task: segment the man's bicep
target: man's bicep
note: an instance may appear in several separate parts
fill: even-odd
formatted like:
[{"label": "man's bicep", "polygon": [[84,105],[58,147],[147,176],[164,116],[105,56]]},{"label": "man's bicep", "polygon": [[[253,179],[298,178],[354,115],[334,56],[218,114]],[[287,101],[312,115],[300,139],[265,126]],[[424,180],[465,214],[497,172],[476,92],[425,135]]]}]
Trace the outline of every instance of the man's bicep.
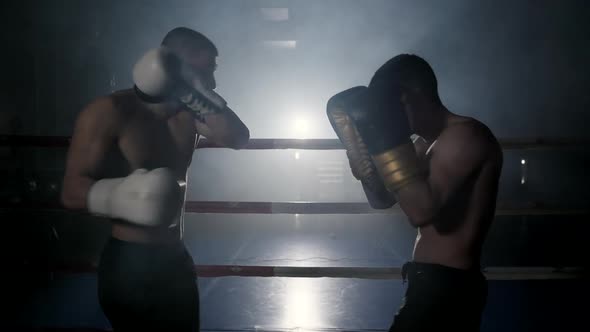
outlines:
[{"label": "man's bicep", "polygon": [[81,112],[76,122],[68,153],[61,197],[62,202],[65,207],[72,209],[82,209],[86,208],[87,195],[89,190],[96,180],[103,166],[108,151],[112,146],[116,139],[116,131],[117,119],[112,109],[108,109],[108,104],[98,103],[94,102]]},{"label": "man's bicep", "polygon": [[66,175],[75,176],[85,176],[92,177],[97,175],[108,152],[116,138],[117,128],[117,121],[114,117],[115,115],[109,104],[103,102],[90,105],[81,112],[76,122],[69,149],[66,170]]}]

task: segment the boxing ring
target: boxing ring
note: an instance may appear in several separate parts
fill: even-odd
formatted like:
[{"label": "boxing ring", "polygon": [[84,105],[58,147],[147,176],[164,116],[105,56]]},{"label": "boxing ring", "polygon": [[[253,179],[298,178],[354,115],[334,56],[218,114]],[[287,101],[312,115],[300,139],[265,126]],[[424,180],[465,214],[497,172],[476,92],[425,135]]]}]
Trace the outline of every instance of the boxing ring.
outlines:
[{"label": "boxing ring", "polygon": [[[185,212],[193,214],[223,214],[238,215],[242,214],[269,215],[387,215],[404,216],[398,206],[385,210],[373,210],[367,203],[317,202],[299,202],[209,201],[186,201]],[[220,278],[224,277],[325,278],[383,280],[401,280],[401,267],[295,266],[237,265],[198,265],[194,266],[196,275],[200,278]],[[488,280],[513,281],[540,280],[579,280],[585,278],[587,272],[583,266],[535,266],[519,267],[497,266],[484,266],[483,270]],[[562,207],[549,203],[536,201],[517,204],[499,201],[497,207],[496,216],[573,216],[585,218],[590,214],[590,209]],[[343,148],[337,139],[251,139],[249,143],[243,150],[282,150],[286,149],[309,150],[339,150]],[[567,139],[524,138],[499,140],[505,150],[578,149],[587,147],[590,140]],[[69,137],[43,136],[5,136],[0,136],[0,147],[65,149],[69,144]],[[55,198],[47,201],[6,201],[0,203],[0,210],[21,211],[56,211],[60,213],[76,214],[80,212],[66,211]],[[48,273],[52,276],[59,275],[93,274],[96,268],[96,262],[88,262],[83,264],[51,266],[45,266],[39,269],[39,273]],[[206,140],[200,140],[195,149],[214,149],[219,148]],[[253,326],[252,330],[262,331],[267,329]],[[50,331],[59,331],[53,327]],[[344,327],[333,330],[345,330]]]}]

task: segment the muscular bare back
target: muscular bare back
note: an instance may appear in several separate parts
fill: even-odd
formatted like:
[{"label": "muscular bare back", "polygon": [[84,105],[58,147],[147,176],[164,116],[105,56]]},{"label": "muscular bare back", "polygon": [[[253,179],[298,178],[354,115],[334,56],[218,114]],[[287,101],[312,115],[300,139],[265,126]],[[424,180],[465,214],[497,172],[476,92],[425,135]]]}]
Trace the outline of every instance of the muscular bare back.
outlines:
[{"label": "muscular bare back", "polygon": [[[464,269],[472,268],[478,265],[482,245],[494,215],[498,185],[502,162],[502,154],[499,145],[487,127],[473,119],[453,115],[450,119],[446,127],[428,149],[416,149],[428,152],[424,155],[430,171],[429,181],[434,189],[444,191],[447,186],[455,187],[438,210],[431,222],[420,226],[414,249],[414,261],[439,264]],[[473,160],[472,151],[486,152],[472,169],[466,169],[462,172],[447,171],[447,167],[464,168],[469,166],[469,161],[464,166],[465,158]],[[470,136],[471,141],[457,144],[457,140],[464,140]],[[457,179],[457,174],[461,174],[462,178]],[[464,136],[467,131],[468,137]]]}]

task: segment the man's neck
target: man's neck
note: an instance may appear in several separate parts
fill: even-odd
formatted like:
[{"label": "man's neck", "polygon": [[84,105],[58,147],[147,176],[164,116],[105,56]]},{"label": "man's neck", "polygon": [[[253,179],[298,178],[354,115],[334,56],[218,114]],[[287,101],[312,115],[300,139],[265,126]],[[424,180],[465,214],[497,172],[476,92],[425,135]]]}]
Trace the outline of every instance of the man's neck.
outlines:
[{"label": "man's neck", "polygon": [[421,112],[419,118],[416,119],[415,123],[416,129],[416,133],[422,137],[428,142],[432,142],[437,139],[440,134],[444,129],[447,125],[449,117],[451,116],[451,112],[446,109],[443,105],[437,105],[425,110]]}]

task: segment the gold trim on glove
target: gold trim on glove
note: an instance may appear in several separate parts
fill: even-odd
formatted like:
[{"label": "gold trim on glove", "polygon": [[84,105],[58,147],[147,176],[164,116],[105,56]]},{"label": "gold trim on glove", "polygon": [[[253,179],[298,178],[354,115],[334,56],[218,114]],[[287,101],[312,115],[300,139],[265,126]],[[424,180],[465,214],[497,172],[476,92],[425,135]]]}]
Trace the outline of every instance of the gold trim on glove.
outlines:
[{"label": "gold trim on glove", "polygon": [[423,171],[419,166],[418,159],[414,147],[412,143],[408,143],[374,156],[372,157],[378,170],[388,190],[392,192],[397,191],[406,185],[418,179],[423,175]]},{"label": "gold trim on glove", "polygon": [[351,118],[345,111],[338,107],[329,109],[328,115],[334,126],[333,127],[345,148],[351,170],[354,177],[365,184],[371,191],[376,192],[381,191],[385,189],[380,177],[369,153],[367,148]]}]

